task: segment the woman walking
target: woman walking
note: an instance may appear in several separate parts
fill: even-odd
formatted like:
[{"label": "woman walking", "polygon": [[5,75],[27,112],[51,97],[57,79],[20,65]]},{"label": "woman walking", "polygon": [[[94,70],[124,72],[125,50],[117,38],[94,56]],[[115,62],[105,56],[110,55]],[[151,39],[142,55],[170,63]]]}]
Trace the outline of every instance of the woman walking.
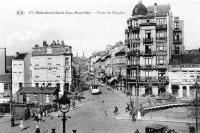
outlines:
[{"label": "woman walking", "polygon": [[20,124],[21,125],[19,125],[21,129],[22,131],[24,127],[23,120],[21,117]]}]

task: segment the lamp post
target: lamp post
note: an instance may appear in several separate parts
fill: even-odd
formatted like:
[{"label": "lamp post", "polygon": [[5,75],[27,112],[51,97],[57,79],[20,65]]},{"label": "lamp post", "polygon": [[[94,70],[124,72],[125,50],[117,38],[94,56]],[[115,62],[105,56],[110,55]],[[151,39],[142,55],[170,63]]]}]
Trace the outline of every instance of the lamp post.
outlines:
[{"label": "lamp post", "polygon": [[195,88],[195,99],[196,97],[195,104],[195,110],[196,124],[196,132],[198,133],[198,93],[197,95],[199,88],[199,86],[197,82],[196,82],[194,86]]},{"label": "lamp post", "polygon": [[63,114],[63,120],[62,118],[63,124],[63,133],[65,133],[65,126],[66,118],[65,113],[67,113],[69,111],[70,107],[70,100],[66,95],[65,93],[59,100],[59,108],[60,110]]}]

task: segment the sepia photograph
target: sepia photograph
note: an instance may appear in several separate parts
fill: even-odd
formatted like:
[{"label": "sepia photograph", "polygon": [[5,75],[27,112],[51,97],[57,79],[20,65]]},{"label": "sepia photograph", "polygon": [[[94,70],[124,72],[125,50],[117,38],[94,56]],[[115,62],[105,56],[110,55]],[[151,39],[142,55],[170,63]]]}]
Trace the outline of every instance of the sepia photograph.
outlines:
[{"label": "sepia photograph", "polygon": [[200,0],[34,0],[6,1],[0,0],[0,94],[0,133],[200,133],[200,31],[199,21],[200,5]]}]

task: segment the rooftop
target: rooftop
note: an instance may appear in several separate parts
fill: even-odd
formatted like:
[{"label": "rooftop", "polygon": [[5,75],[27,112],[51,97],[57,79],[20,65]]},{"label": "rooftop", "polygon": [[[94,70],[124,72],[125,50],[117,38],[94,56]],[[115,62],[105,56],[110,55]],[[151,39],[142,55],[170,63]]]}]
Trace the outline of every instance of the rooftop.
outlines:
[{"label": "rooftop", "polygon": [[13,59],[21,59],[22,60],[26,57],[27,53],[17,53],[17,56]]},{"label": "rooftop", "polygon": [[57,87],[22,87],[18,90],[18,94],[52,94],[56,92],[57,91]]},{"label": "rooftop", "polygon": [[172,58],[170,60],[169,65],[173,65],[186,64],[200,64],[200,54],[184,54],[182,55],[172,55]]},{"label": "rooftop", "polygon": [[157,5],[157,3],[156,3],[152,6],[145,7],[142,3],[143,2],[139,2],[134,8],[132,14],[133,18],[137,18],[140,17],[138,18],[149,17],[153,17],[156,13],[156,16],[165,16],[169,13],[170,9],[170,4],[161,5]]}]

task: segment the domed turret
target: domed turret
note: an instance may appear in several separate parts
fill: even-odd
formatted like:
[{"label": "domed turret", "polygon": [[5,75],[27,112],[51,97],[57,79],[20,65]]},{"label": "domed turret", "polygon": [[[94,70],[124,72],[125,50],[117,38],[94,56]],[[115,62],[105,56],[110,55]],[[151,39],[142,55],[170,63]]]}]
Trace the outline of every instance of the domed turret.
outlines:
[{"label": "domed turret", "polygon": [[137,15],[146,15],[148,12],[146,8],[142,3],[143,2],[139,2],[134,8],[132,14],[132,16]]}]

